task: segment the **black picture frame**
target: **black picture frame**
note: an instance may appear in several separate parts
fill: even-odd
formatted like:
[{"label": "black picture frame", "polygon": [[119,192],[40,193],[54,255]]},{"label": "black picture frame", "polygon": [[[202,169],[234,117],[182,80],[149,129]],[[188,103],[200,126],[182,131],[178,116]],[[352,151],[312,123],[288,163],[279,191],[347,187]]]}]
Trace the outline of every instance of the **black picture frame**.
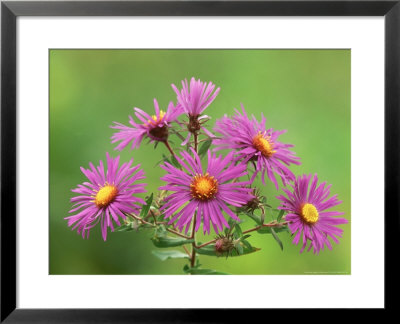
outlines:
[{"label": "black picture frame", "polygon": [[[262,0],[258,1],[105,1],[98,2],[78,1],[1,1],[1,8],[1,316],[0,321],[7,323],[74,323],[99,322],[103,323],[150,322],[173,322],[177,323],[212,322],[225,322],[234,321],[242,310],[217,309],[213,310],[174,309],[16,309],[16,189],[16,80],[16,43],[17,39],[16,20],[18,16],[384,16],[385,22],[385,204],[385,309],[391,309],[395,301],[388,298],[394,291],[398,280],[395,274],[396,268],[389,265],[398,254],[395,245],[389,242],[399,236],[399,184],[400,178],[399,165],[400,145],[399,138],[400,116],[400,1],[280,1]],[[253,313],[266,311],[252,309],[252,317],[262,315]]]}]

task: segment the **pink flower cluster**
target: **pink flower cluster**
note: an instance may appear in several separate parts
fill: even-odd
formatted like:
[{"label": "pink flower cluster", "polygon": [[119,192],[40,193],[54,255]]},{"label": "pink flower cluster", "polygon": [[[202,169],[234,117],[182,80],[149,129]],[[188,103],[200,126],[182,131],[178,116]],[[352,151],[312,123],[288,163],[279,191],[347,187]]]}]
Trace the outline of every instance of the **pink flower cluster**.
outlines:
[{"label": "pink flower cluster", "polygon": [[[212,82],[207,83],[192,78],[189,83],[184,79],[181,90],[172,84],[176,97],[176,105],[171,101],[165,111],[160,108],[156,99],[154,99],[155,114],[151,115],[138,108],[133,108],[138,122],[129,116],[129,126],[116,122],[111,127],[117,130],[112,137],[112,143],[118,143],[115,150],[121,150],[129,145],[133,149],[138,148],[145,137],[151,142],[162,142],[167,146],[178,165],[165,162],[160,166],[167,173],[160,179],[166,183],[158,189],[170,192],[160,210],[176,230],[187,232],[192,225],[196,232],[202,226],[204,233],[210,233],[211,225],[217,234],[230,226],[224,214],[235,220],[241,221],[232,209],[244,206],[254,198],[252,184],[259,173],[264,186],[266,176],[279,190],[279,178],[285,195],[276,197],[282,202],[279,208],[287,212],[285,218],[294,237],[293,243],[298,244],[301,237],[303,242],[301,253],[310,241],[308,250],[312,249],[316,254],[326,246],[330,249],[332,245],[328,238],[338,243],[337,237],[341,237],[343,230],[335,226],[347,223],[345,218],[336,218],[343,213],[327,210],[341,203],[335,196],[330,197],[330,187],[323,183],[317,186],[318,176],[305,175],[296,177],[290,169],[290,165],[300,165],[299,158],[291,150],[293,145],[281,142],[279,138],[287,130],[279,131],[266,127],[266,119],[263,114],[259,122],[253,115],[249,117],[243,106],[231,118],[226,115],[216,121],[214,129],[216,136],[203,126],[208,117],[204,112],[216,98],[220,91]],[[144,178],[144,172],[140,169],[140,165],[132,166],[133,160],[119,166],[119,157],[113,159],[107,154],[107,171],[101,161],[97,168],[90,163],[90,169],[80,168],[89,181],[72,190],[79,195],[70,199],[74,204],[70,212],[74,215],[66,217],[69,225],[84,237],[88,237],[90,229],[100,223],[102,236],[106,240],[108,227],[114,230],[114,224],[121,225],[120,219],[125,220],[128,214],[138,214],[144,201],[136,195],[144,192],[145,184],[135,183]],[[182,144],[190,147],[189,152],[183,151],[176,155],[171,148],[168,141],[173,123],[186,127],[187,135]],[[197,151],[197,138],[201,133],[209,138],[215,146],[213,151],[208,150],[206,166],[202,165],[201,157]],[[230,152],[224,156],[212,153],[219,150],[227,150]],[[179,121],[178,117],[186,115],[187,121]],[[193,135],[195,143],[194,148],[190,140]],[[252,175],[247,169],[253,167]],[[240,180],[244,176],[246,180]]]}]

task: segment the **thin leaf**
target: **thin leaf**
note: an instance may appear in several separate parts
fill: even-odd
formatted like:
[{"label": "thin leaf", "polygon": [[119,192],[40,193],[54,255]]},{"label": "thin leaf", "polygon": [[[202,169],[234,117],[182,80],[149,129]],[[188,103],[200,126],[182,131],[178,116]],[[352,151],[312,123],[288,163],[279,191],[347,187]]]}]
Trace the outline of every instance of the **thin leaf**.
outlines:
[{"label": "thin leaf", "polygon": [[261,224],[263,224],[265,220],[265,208],[261,206],[260,208],[261,210],[260,220]]},{"label": "thin leaf", "polygon": [[251,250],[252,248],[251,244],[246,240],[241,240],[241,241],[247,249]]},{"label": "thin leaf", "polygon": [[180,251],[170,250],[172,251],[161,251],[153,250],[152,253],[154,255],[162,261],[164,261],[168,259],[174,259],[185,258],[189,259],[188,255],[187,254]]},{"label": "thin leaf", "polygon": [[156,247],[162,248],[175,247],[194,242],[194,240],[192,239],[179,238],[167,237],[169,236],[161,237],[156,236],[151,239],[153,243]]},{"label": "thin leaf", "polygon": [[[215,250],[215,244],[211,244],[206,246],[199,249],[195,248],[195,250],[198,254],[212,256],[218,257],[222,255],[221,254],[217,254]],[[244,255],[248,254],[253,253],[260,250],[260,248],[251,247],[250,249],[247,245],[243,246],[242,245],[243,251],[244,252],[240,255]],[[234,257],[239,256],[239,255],[236,250],[233,249],[228,255]]]},{"label": "thin leaf", "polygon": [[168,164],[173,164],[171,162],[165,154],[162,154],[163,159],[164,161],[170,163]]},{"label": "thin leaf", "polygon": [[[271,232],[272,227],[263,227],[259,229],[258,228],[257,233],[262,234],[272,234],[272,230]],[[286,231],[288,230],[286,225],[277,227],[279,226],[274,227],[274,231],[277,233],[281,232]]]},{"label": "thin leaf", "polygon": [[282,217],[284,214],[284,210],[280,210],[280,211],[277,218],[277,222],[279,223],[282,218]]},{"label": "thin leaf", "polygon": [[204,142],[203,143],[200,148],[199,151],[198,155],[201,157],[205,154],[211,145],[212,141],[212,139],[209,139]]},{"label": "thin leaf", "polygon": [[[268,208],[270,207],[266,208],[266,210],[270,216],[272,220],[278,220],[280,213],[281,215],[282,210],[281,210],[274,208]],[[283,215],[282,213],[282,215],[281,218]]]},{"label": "thin leaf", "polygon": [[255,221],[257,225],[261,225],[262,224],[261,222],[261,218],[259,216],[246,212],[243,213]]},{"label": "thin leaf", "polygon": [[135,229],[133,228],[129,225],[124,225],[122,226],[121,226],[116,229],[115,228],[115,232],[123,232],[132,231]]},{"label": "thin leaf", "polygon": [[237,252],[239,255],[243,255],[244,251],[243,244],[242,246],[241,242],[237,242],[239,243],[235,245],[235,247],[237,251]]},{"label": "thin leaf", "polygon": [[157,226],[154,233],[155,237],[162,238],[160,237],[165,237],[167,236],[167,232],[165,227],[164,225],[160,225],[158,226]]},{"label": "thin leaf", "polygon": [[134,219],[126,223],[115,229],[115,232],[123,232],[136,230],[136,231],[140,228],[141,224],[139,224],[137,220]]},{"label": "thin leaf", "polygon": [[162,159],[155,164],[154,167],[158,166],[161,162],[169,162],[167,163],[172,164],[171,162],[165,154],[162,154]]},{"label": "thin leaf", "polygon": [[282,251],[283,251],[283,245],[281,241],[276,233],[273,228],[271,228],[271,232],[274,238],[279,245]]},{"label": "thin leaf", "polygon": [[174,155],[171,155],[171,161],[172,163],[176,168],[181,169],[181,167],[180,163],[179,163]]},{"label": "thin leaf", "polygon": [[152,192],[150,196],[146,201],[146,205],[143,206],[141,212],[139,216],[141,218],[143,218],[147,216],[150,209],[151,204],[153,199],[153,194]]},{"label": "thin leaf", "polygon": [[235,232],[237,233],[238,237],[242,237],[243,236],[241,228],[239,224],[236,224],[235,227]]},{"label": "thin leaf", "polygon": [[184,272],[189,274],[198,275],[229,275],[229,273],[222,272],[211,269],[205,269],[195,268],[191,268],[186,265],[184,268]]},{"label": "thin leaf", "polygon": [[172,128],[169,129],[171,130],[173,134],[177,135],[182,141],[185,141],[185,138],[174,129]]}]

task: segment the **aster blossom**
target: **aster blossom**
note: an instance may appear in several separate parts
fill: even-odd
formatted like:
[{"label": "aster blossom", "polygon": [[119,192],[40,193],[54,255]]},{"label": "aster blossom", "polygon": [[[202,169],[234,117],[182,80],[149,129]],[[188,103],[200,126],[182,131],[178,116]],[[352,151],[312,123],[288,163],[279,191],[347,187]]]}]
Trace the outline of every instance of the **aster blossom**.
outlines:
[{"label": "aster blossom", "polygon": [[139,147],[142,141],[145,137],[149,138],[151,143],[156,141],[165,142],[167,141],[169,133],[169,129],[171,122],[176,121],[178,116],[184,112],[180,105],[175,106],[172,102],[170,102],[166,111],[160,110],[159,105],[156,99],[154,101],[155,115],[151,116],[139,108],[134,108],[136,117],[143,123],[136,123],[133,118],[129,115],[129,122],[132,127],[116,122],[111,128],[120,130],[111,137],[113,143],[120,142],[115,149],[118,150],[123,150],[130,142],[132,149]]},{"label": "aster blossom", "polygon": [[310,243],[308,250],[309,252],[313,248],[313,252],[318,254],[320,250],[324,249],[325,245],[332,250],[332,245],[329,239],[330,237],[335,243],[339,243],[337,238],[342,236],[343,230],[335,226],[348,223],[347,219],[336,217],[344,214],[343,212],[331,211],[326,210],[338,205],[342,202],[337,199],[337,195],[329,197],[331,185],[326,186],[326,181],[317,186],[318,178],[317,174],[313,175],[300,175],[291,186],[293,190],[283,189],[287,196],[282,195],[277,197],[281,202],[281,206],[277,208],[284,210],[288,213],[284,218],[289,222],[288,226],[292,234],[295,234],[293,243],[297,245],[301,237],[303,244],[300,253],[302,253],[309,241]]},{"label": "aster blossom", "polygon": [[200,159],[197,153],[192,149],[193,158],[188,152],[182,152],[180,157],[176,156],[177,160],[182,167],[182,171],[168,163],[160,165],[168,173],[160,179],[168,183],[158,189],[163,190],[174,192],[165,198],[166,203],[161,208],[165,214],[165,218],[170,218],[169,224],[173,223],[177,220],[176,226],[181,232],[186,225],[186,233],[194,216],[196,213],[195,226],[195,232],[199,229],[201,222],[203,223],[203,233],[210,233],[210,222],[216,233],[229,225],[222,213],[222,210],[232,218],[238,221],[240,220],[236,214],[230,210],[227,204],[238,207],[241,207],[254,197],[251,194],[252,189],[244,187],[250,184],[250,181],[240,182],[234,182],[231,180],[247,175],[246,165],[242,163],[235,165],[233,162],[233,154],[231,153],[224,158],[221,156],[217,156],[208,151],[208,161],[207,168],[203,170]]},{"label": "aster blossom", "polygon": [[109,226],[113,232],[114,228],[113,221],[119,226],[122,226],[119,218],[126,219],[126,213],[137,213],[141,207],[140,204],[144,204],[144,200],[134,195],[145,192],[144,188],[146,184],[136,182],[144,178],[144,171],[140,169],[140,165],[132,166],[133,159],[119,167],[119,156],[115,159],[111,157],[106,152],[107,164],[107,169],[105,170],[103,162],[99,161],[99,166],[95,167],[92,163],[89,163],[90,169],[81,168],[82,173],[88,178],[89,182],[85,182],[71,191],[80,195],[71,198],[71,203],[75,203],[69,213],[77,213],[71,216],[65,217],[68,221],[68,226],[72,226],[73,230],[77,229],[78,234],[82,234],[82,238],[89,237],[90,229],[100,223],[102,236],[105,242],[107,235],[107,230]]},{"label": "aster blossom", "polygon": [[192,77],[189,85],[187,80],[181,81],[182,89],[180,90],[173,84],[171,85],[177,96],[178,104],[182,106],[183,109],[190,119],[187,126],[189,132],[185,140],[181,145],[186,145],[192,134],[196,134],[202,129],[208,136],[212,137],[215,136],[202,125],[204,122],[208,120],[208,116],[204,115],[200,116],[203,112],[214,100],[220,91],[220,88],[215,89],[215,85],[211,82],[203,82],[199,79],[197,80],[193,77]]},{"label": "aster blossom", "polygon": [[182,106],[185,112],[189,115],[194,116],[198,116],[211,104],[218,94],[220,90],[219,86],[214,93],[215,85],[211,82],[207,83],[203,82],[199,79],[197,80],[193,77],[192,77],[189,85],[186,79],[182,82],[182,89],[180,92],[174,84],[171,85],[177,96],[177,100]]},{"label": "aster blossom", "polygon": [[255,171],[253,178],[259,172],[263,173],[261,177],[263,184],[265,184],[265,172],[278,190],[279,186],[275,176],[276,174],[280,177],[285,187],[289,181],[293,181],[295,177],[288,167],[291,164],[300,165],[299,159],[293,152],[289,150],[293,145],[279,142],[277,138],[287,130],[277,131],[271,128],[266,129],[266,119],[262,113],[261,123],[253,116],[249,118],[242,104],[242,113],[235,109],[236,114],[231,118],[225,116],[216,121],[215,131],[221,134],[221,138],[215,138],[212,143],[216,146],[215,150],[227,149],[236,150],[238,159],[243,159],[244,162],[254,162],[255,166]]}]

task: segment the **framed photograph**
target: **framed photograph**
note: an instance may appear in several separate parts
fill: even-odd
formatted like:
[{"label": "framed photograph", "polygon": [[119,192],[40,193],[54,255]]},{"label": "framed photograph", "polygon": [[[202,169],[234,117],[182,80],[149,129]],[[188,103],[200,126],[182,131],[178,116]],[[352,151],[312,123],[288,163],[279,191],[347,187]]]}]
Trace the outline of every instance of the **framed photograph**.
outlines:
[{"label": "framed photograph", "polygon": [[395,280],[387,256],[394,245],[389,240],[399,234],[398,222],[399,104],[400,4],[396,1],[132,1],[123,2],[3,1],[1,7],[1,90],[1,322],[47,322],[211,321],[203,310],[212,311],[213,322],[234,319],[236,309],[261,312],[268,308],[391,308],[389,281]]}]

